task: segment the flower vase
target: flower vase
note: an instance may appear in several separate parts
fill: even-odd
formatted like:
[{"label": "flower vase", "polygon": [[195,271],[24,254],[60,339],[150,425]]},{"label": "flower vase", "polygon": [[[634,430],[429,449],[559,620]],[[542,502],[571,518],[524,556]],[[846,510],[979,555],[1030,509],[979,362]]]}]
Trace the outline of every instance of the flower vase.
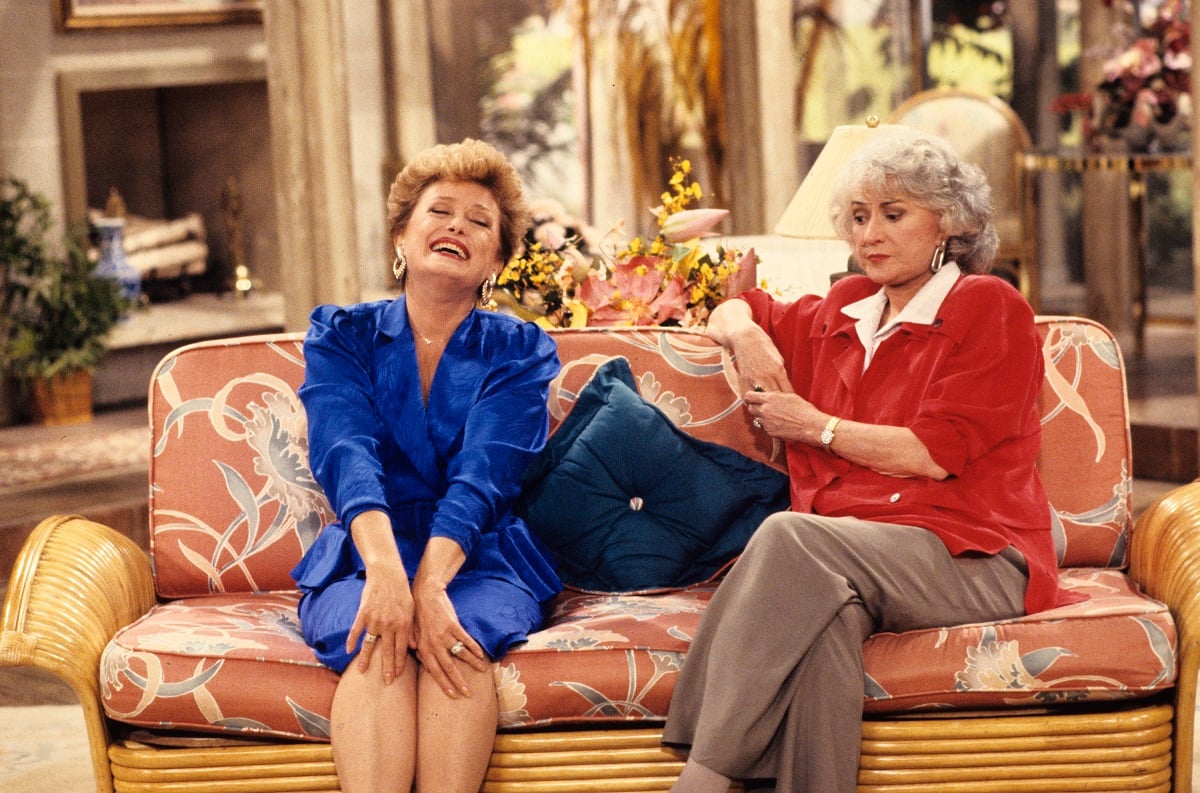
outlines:
[{"label": "flower vase", "polygon": [[121,287],[124,294],[131,304],[136,305],[139,301],[142,293],[141,276],[138,270],[131,265],[125,255],[123,240],[124,219],[120,218],[99,218],[93,224],[99,239],[99,258],[96,268],[96,274],[115,280]]},{"label": "flower vase", "polygon": [[1190,142],[1190,116],[1183,113],[1177,113],[1170,121],[1163,123],[1154,122],[1154,134],[1158,150],[1164,153],[1175,153],[1188,151]]},{"label": "flower vase", "polygon": [[1131,124],[1124,127],[1119,130],[1121,138],[1125,141],[1129,151],[1133,153],[1145,153],[1149,151],[1151,143],[1153,139],[1153,129],[1149,127],[1145,127]]}]

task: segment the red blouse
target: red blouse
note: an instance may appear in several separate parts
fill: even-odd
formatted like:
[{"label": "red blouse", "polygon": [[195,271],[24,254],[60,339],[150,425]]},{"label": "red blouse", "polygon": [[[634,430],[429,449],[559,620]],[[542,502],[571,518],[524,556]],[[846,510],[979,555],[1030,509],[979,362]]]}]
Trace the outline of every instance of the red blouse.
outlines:
[{"label": "red blouse", "polygon": [[1024,555],[1031,573],[1024,606],[1031,613],[1072,601],[1059,588],[1057,559],[1052,539],[1050,507],[1036,467],[1041,434],[1038,398],[1044,374],[1041,346],[1030,306],[1012,286],[993,276],[961,276],[945,299],[932,325],[906,323],[880,344],[868,369],[862,370],[865,353],[851,319],[840,309],[878,291],[878,286],[862,275],[840,279],[825,298],[806,296],[793,303],[779,303],[761,289],[739,295],[751,306],[755,321],[768,332],[783,356],[794,389],[822,411],[851,421],[907,427],[921,439],[938,465],[951,473],[946,480],[888,477],[819,448],[795,441],[786,444],[793,510],[922,527],[936,533],[955,556],[967,552],[998,553],[1010,544]]}]

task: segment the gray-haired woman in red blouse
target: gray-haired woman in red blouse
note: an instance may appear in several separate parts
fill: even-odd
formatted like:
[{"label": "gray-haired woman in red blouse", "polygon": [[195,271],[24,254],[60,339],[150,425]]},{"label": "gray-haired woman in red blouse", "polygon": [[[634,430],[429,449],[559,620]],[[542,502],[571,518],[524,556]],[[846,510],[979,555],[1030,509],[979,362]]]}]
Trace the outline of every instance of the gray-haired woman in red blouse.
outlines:
[{"label": "gray-haired woman in red blouse", "polygon": [[863,695],[862,643],[873,633],[1015,617],[1061,603],[1049,505],[1034,464],[1041,439],[1037,397],[1043,377],[1041,348],[1030,305],[1007,282],[987,275],[997,244],[986,177],[938,138],[903,130],[866,146],[844,170],[834,195],[831,217],[864,273],[839,280],[826,297],[808,296],[787,305],[758,290],[723,303],[712,315],[707,332],[734,354],[754,425],[786,444],[793,509],[764,521],[718,591],[701,622],[677,684],[663,741],[691,747],[675,791],[727,791],[730,779],[769,780],[778,793],[853,793],[856,788]]}]

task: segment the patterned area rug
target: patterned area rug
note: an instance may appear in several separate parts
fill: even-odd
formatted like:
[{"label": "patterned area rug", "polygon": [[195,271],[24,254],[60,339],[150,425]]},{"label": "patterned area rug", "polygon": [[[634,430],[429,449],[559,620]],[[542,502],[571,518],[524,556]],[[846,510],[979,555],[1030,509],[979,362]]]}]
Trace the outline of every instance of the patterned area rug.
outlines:
[{"label": "patterned area rug", "polygon": [[83,793],[95,790],[81,707],[77,705],[47,705],[37,706],[0,708],[0,790],[27,793]]},{"label": "patterned area rug", "polygon": [[133,472],[147,467],[149,456],[148,428],[140,427],[109,427],[75,431],[64,431],[61,437],[0,446],[0,494],[25,487],[67,483],[99,474],[109,475]]}]

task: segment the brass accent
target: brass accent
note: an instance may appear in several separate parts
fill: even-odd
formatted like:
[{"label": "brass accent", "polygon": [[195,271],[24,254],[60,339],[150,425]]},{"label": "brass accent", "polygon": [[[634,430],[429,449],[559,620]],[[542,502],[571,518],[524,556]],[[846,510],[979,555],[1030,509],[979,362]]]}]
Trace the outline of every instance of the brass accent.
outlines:
[{"label": "brass accent", "polygon": [[234,275],[232,286],[237,296],[243,298],[247,296],[254,286],[245,252],[244,227],[240,190],[235,176],[229,175],[222,196],[222,205],[228,237],[228,243]]}]

